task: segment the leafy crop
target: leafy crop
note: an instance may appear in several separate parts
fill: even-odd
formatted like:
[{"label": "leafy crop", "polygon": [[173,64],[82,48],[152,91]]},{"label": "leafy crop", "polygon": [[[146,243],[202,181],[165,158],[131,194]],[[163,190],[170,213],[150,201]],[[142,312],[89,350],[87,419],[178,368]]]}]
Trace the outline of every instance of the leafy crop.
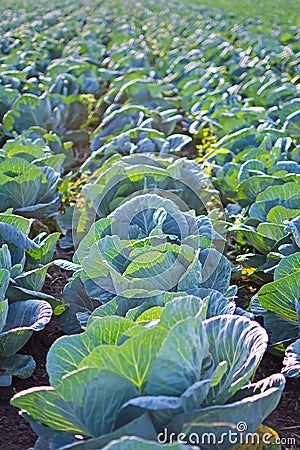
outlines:
[{"label": "leafy crop", "polygon": [[213,227],[212,220],[205,216],[194,217],[191,213],[182,212],[172,200],[162,198],[155,194],[146,194],[136,196],[115,209],[108,217],[96,221],[79,245],[74,257],[76,274],[66,287],[64,292],[65,302],[69,309],[62,316],[64,328],[73,331],[78,330],[78,326],[74,325],[75,313],[85,313],[86,317],[95,307],[108,302],[115,296],[127,297],[127,291],[134,291],[138,301],[138,291],[142,291],[142,298],[147,291],[156,291],[185,292],[199,289],[214,290],[225,295],[229,287],[231,271],[230,263],[219,251],[223,251],[224,239]]},{"label": "leafy crop", "polygon": [[53,233],[49,235],[42,233],[38,235],[33,239],[29,238],[29,234],[32,222],[33,221],[10,213],[2,213],[0,216],[0,268],[9,272],[9,282],[6,297],[12,302],[17,300],[36,299],[48,299],[55,300],[51,297],[41,292],[45,281],[47,269],[54,263],[51,262],[54,253],[56,244],[59,238],[59,233]]},{"label": "leafy crop", "polygon": [[[202,2],[176,2],[88,1],[44,3],[9,0],[1,10],[0,48],[0,386],[13,383],[12,376],[30,377],[35,364],[31,356],[18,353],[34,332],[43,328],[50,320],[53,308],[66,335],[52,345],[46,362],[51,385],[17,393],[11,403],[20,408],[39,438],[34,448],[64,450],[74,448],[158,449],[157,434],[167,428],[169,433],[222,433],[236,430],[238,421],[245,421],[251,434],[277,405],[287,377],[299,377],[300,226],[300,154],[299,35],[296,14],[288,4],[282,12],[277,4],[268,12],[264,0],[257,10],[247,1],[226,13],[234,1],[228,1],[222,11]],[[253,378],[266,348],[283,359],[283,372],[254,383]],[[48,269],[55,264],[63,271],[61,279],[52,269],[50,290],[43,291]],[[233,446],[226,438],[223,444],[203,448],[229,448]],[[61,302],[57,297],[66,278]],[[168,448],[183,448],[176,442]]]},{"label": "leafy crop", "polygon": [[17,157],[12,157],[6,159],[0,163],[0,174],[1,178],[0,185],[0,192],[1,212],[5,212],[7,209],[12,208],[14,212],[25,217],[41,219],[55,215],[60,207],[61,193],[58,192],[58,185],[60,182],[60,174],[49,166],[39,167],[32,163],[26,161],[25,159]]},{"label": "leafy crop", "polygon": [[299,345],[300,339],[299,300],[300,296],[299,285],[299,263],[300,253],[297,252],[282,259],[274,271],[274,281],[263,286],[259,291],[257,297],[254,301],[252,307],[252,311],[255,315],[263,317],[265,326],[270,336],[271,343],[277,350],[286,351],[283,373],[290,377],[299,377],[300,373],[299,369],[300,361]]},{"label": "leafy crop", "polygon": [[[12,376],[16,376],[20,378],[26,378],[32,375],[36,365],[32,356],[17,353],[26,343],[29,339],[34,331],[42,330],[50,320],[52,315],[52,307],[46,301],[40,300],[17,301],[9,305],[7,300],[2,299],[0,302],[0,341],[0,386],[9,386],[12,382]],[[9,272],[0,268],[1,283],[5,282],[9,276]],[[1,290],[4,288],[2,284]]]},{"label": "leafy crop", "polygon": [[[276,375],[256,384],[247,384],[266,348],[267,335],[261,327],[248,319],[236,316],[223,315],[202,321],[202,305],[196,297],[176,298],[165,306],[158,321],[151,327],[144,327],[128,319],[115,317],[97,318],[82,335],[66,337],[57,340],[49,352],[47,366],[52,387],[33,389],[15,395],[11,403],[26,412],[26,416],[36,427],[45,445],[58,437],[60,432],[68,433],[68,448],[90,448],[95,445],[101,448],[110,441],[124,435],[137,435],[143,438],[155,440],[157,433],[166,427],[169,433],[186,429],[186,423],[194,424],[188,431],[201,433],[208,429],[219,435],[231,427],[224,424],[223,417],[233,424],[242,418],[247,422],[250,431],[254,431],[262,420],[276,405],[284,385],[284,376]],[[82,434],[87,441],[77,440],[75,434]],[[39,404],[47,404],[47,409],[40,410]],[[83,412],[87,406],[90,412],[87,416]],[[221,448],[228,448],[228,442]]]}]

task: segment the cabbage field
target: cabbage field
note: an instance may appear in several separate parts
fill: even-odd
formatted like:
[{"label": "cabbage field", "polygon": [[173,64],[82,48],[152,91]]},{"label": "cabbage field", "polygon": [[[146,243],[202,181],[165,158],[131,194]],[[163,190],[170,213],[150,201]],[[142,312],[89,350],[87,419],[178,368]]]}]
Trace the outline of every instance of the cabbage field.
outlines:
[{"label": "cabbage field", "polygon": [[48,2],[9,0],[0,6],[0,450],[25,450],[159,450],[300,449],[300,17],[298,0],[272,2],[226,1],[85,0]]}]

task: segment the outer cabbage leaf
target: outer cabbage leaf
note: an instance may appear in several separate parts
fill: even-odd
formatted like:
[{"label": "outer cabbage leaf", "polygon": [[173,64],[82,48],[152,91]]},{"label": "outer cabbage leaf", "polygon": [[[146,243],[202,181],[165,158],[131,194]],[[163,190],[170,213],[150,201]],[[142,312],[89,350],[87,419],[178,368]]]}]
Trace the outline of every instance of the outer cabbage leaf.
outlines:
[{"label": "outer cabbage leaf", "polygon": [[[40,420],[46,425],[57,430],[64,431],[69,431],[87,436],[95,437],[112,432],[115,428],[115,424],[119,410],[122,404],[137,394],[137,390],[129,381],[114,373],[107,371],[103,371],[100,378],[98,369],[92,368],[84,368],[71,374],[67,377],[55,388],[37,388],[34,390],[30,389],[17,394],[12,401],[12,404],[27,411],[30,409],[33,419]],[[43,404],[47,404],[47,408],[40,409]],[[76,391],[75,395],[74,387]]]}]

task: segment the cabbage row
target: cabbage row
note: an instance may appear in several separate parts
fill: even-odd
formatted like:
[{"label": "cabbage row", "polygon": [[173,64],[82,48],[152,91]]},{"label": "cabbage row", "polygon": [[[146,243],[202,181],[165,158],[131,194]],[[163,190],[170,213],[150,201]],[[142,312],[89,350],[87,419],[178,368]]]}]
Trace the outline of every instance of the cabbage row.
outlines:
[{"label": "cabbage row", "polygon": [[[11,385],[13,376],[24,378],[32,375],[36,364],[30,355],[18,354],[34,331],[42,330],[54,314],[59,316],[65,336],[57,340],[48,352],[47,363],[50,385],[17,393],[11,401],[30,423],[38,438],[34,449],[158,449],[157,436],[165,433],[170,443],[179,432],[189,436],[213,433],[217,442],[201,442],[201,448],[231,449],[230,432],[237,433],[241,442],[246,437],[237,425],[245,422],[248,434],[254,431],[277,406],[287,378],[300,376],[300,144],[299,44],[297,28],[290,24],[273,27],[262,19],[240,21],[217,10],[205,10],[194,4],[146,2],[67,2],[53,9],[44,5],[29,5],[17,13],[10,9],[2,13],[0,47],[1,68],[0,87],[0,386]],[[61,300],[43,292],[48,269],[54,264],[72,273]],[[261,286],[246,310],[236,306],[237,287],[234,282],[243,273],[252,273]],[[282,373],[258,382],[252,380],[266,348],[284,357]],[[73,262],[57,258],[56,248],[73,250]],[[169,447],[181,449],[180,441]]]}]

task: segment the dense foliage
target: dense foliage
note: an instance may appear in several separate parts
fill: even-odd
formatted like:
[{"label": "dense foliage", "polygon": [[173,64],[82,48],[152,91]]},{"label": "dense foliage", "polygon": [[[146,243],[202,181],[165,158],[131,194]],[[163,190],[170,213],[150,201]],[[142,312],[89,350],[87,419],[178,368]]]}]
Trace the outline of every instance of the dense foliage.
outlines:
[{"label": "dense foliage", "polygon": [[[67,335],[57,340],[48,352],[47,369],[51,385],[17,393],[12,400],[39,436],[34,449],[64,450],[74,448],[157,449],[157,435],[166,428],[169,433],[213,432],[217,437],[236,429],[238,421],[245,422],[252,433],[278,404],[287,377],[300,377],[300,101],[299,28],[280,17],[276,25],[261,18],[240,19],[237,12],[230,14],[185,2],[81,1],[50,4],[23,4],[16,0],[14,8],[3,9],[0,31],[0,387],[12,384],[12,376],[30,377],[36,365],[31,355],[18,354],[33,332],[43,329],[55,314]],[[283,372],[257,382],[252,381],[261,359],[267,348],[283,360]],[[49,268],[55,265],[67,271],[69,278],[61,298],[42,292]],[[241,309],[237,288],[245,280],[255,292],[249,305]],[[233,444],[228,440],[202,448],[230,449]],[[63,249],[73,253],[73,262],[59,258]],[[182,449],[181,443],[166,448]]]}]

